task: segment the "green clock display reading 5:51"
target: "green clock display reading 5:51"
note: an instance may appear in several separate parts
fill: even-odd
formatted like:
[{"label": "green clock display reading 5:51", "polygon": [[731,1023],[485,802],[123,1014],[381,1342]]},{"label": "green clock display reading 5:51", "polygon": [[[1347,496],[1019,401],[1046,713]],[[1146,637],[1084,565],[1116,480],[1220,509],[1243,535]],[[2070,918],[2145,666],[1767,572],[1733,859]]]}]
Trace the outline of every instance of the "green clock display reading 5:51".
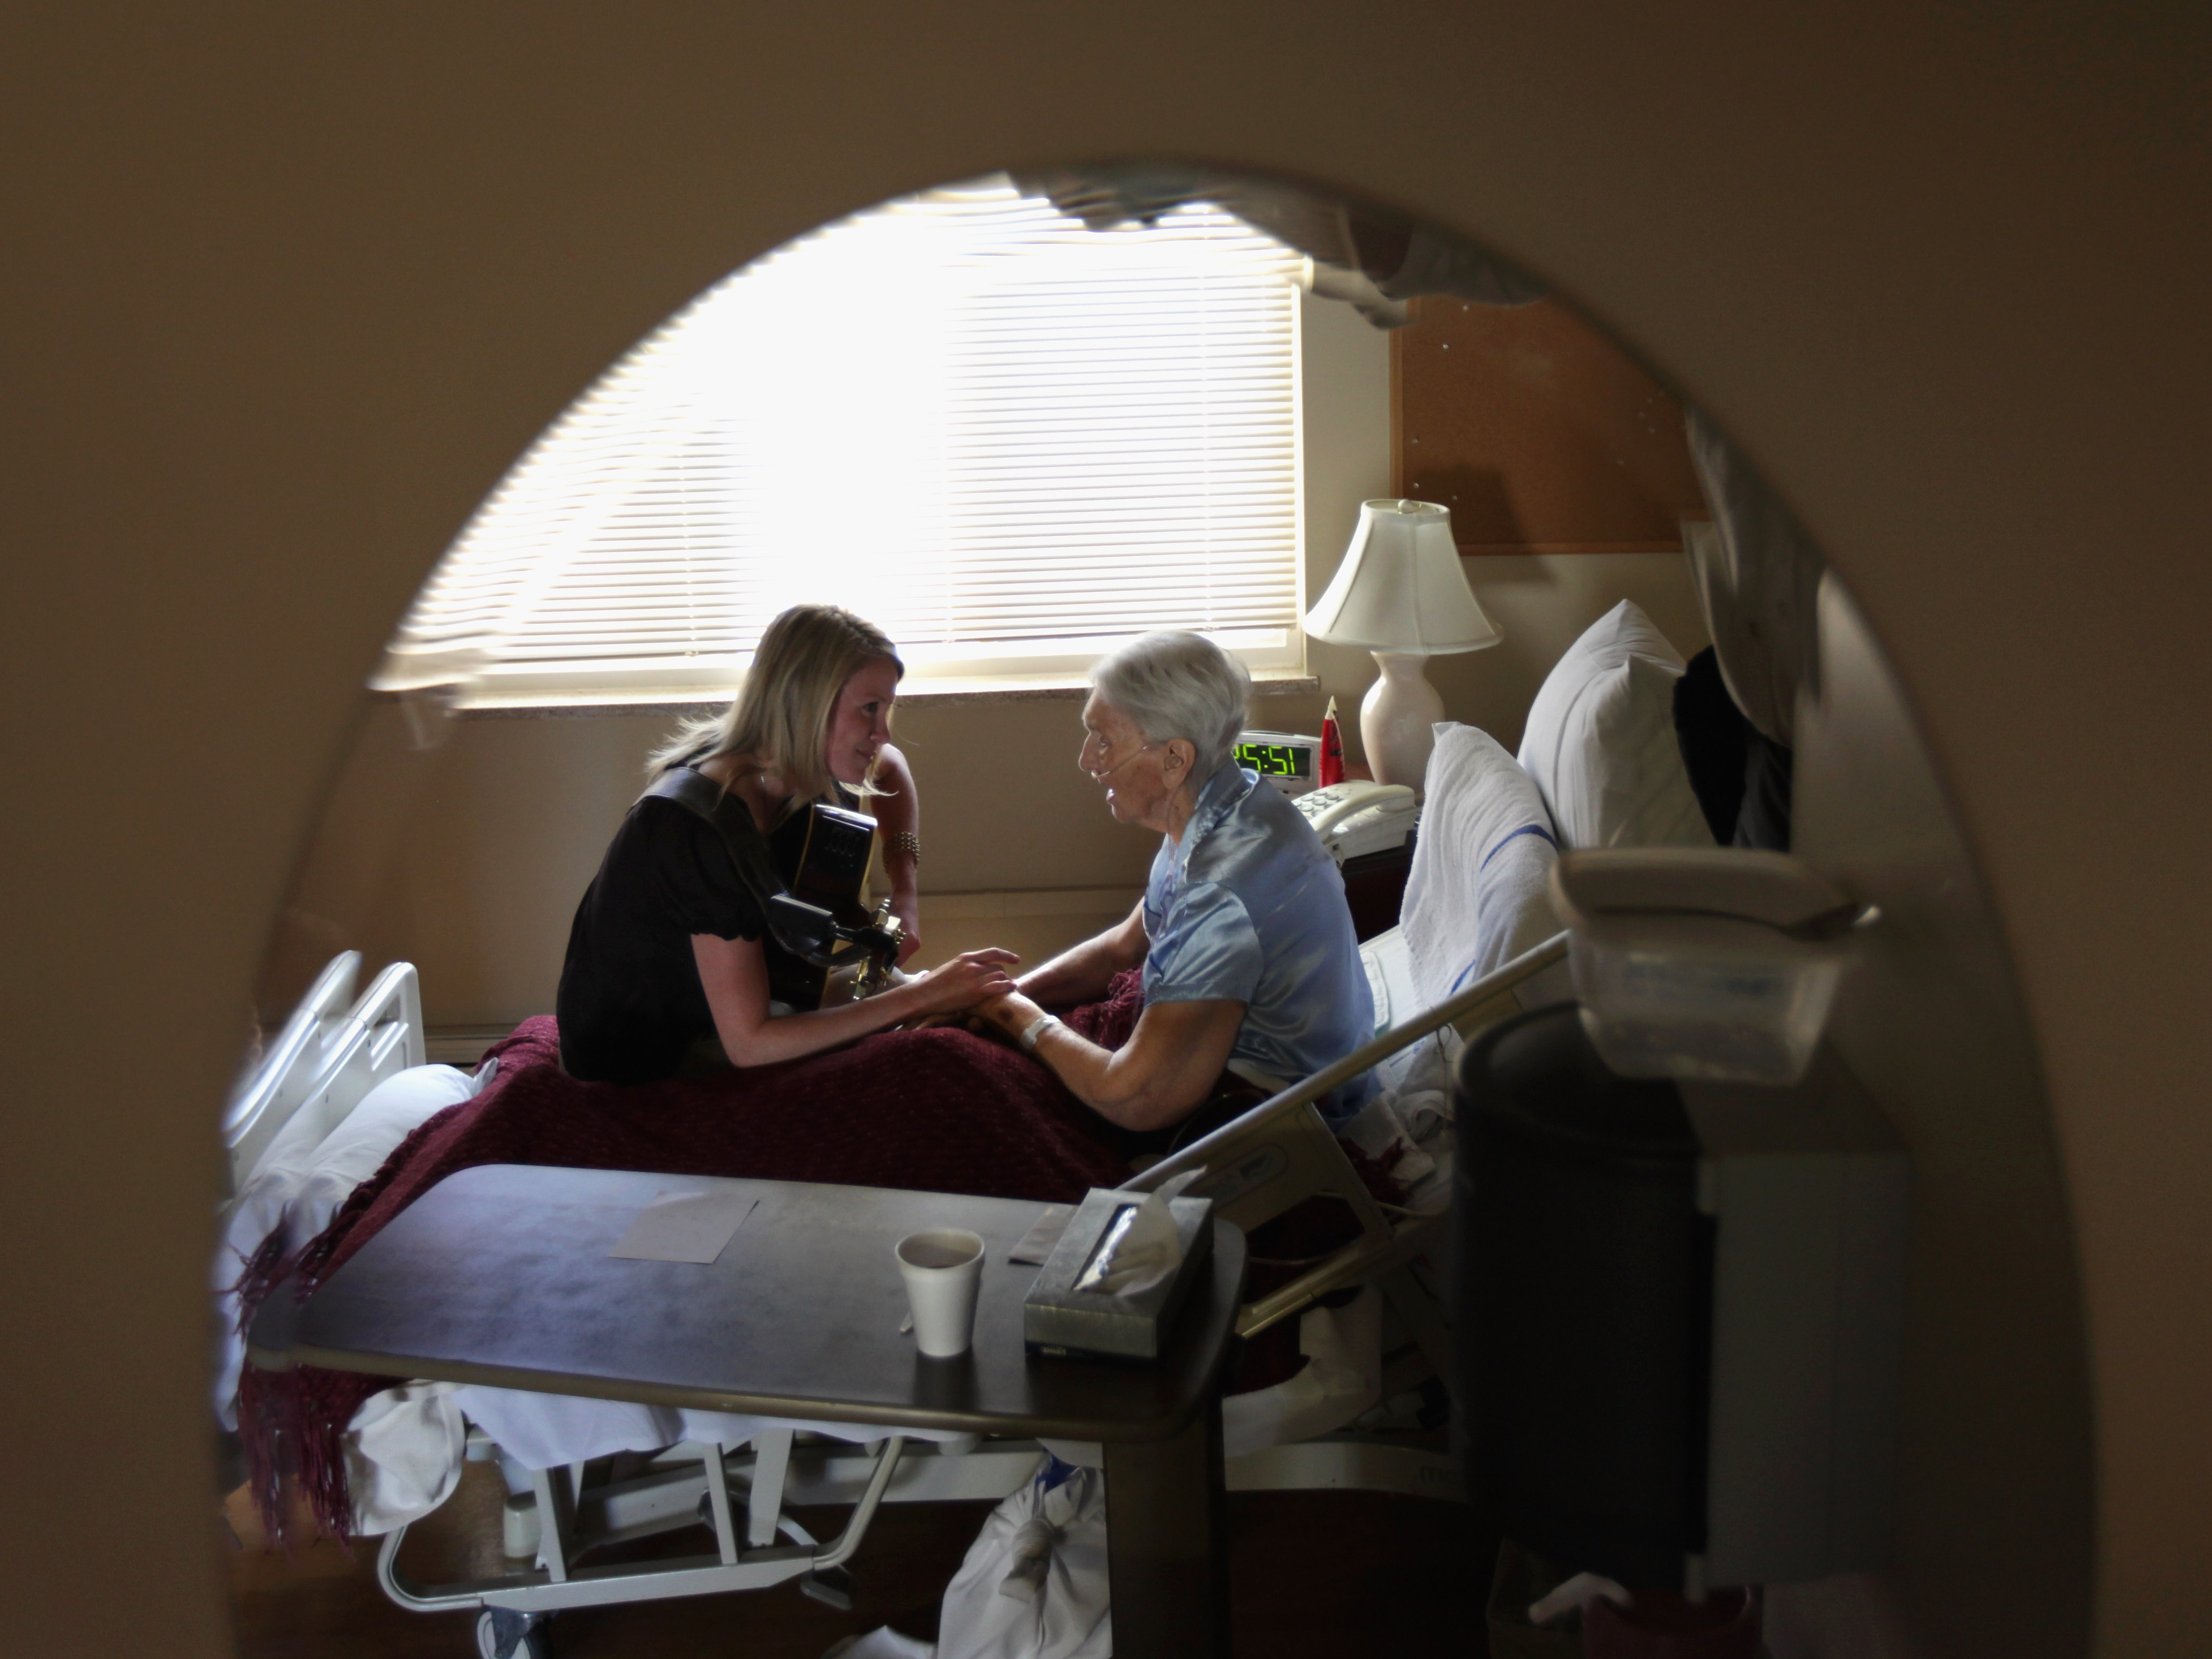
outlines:
[{"label": "green clock display reading 5:51", "polygon": [[1305,778],[1311,775],[1312,751],[1305,746],[1255,742],[1237,744],[1233,753],[1238,764],[1249,768],[1264,778]]}]

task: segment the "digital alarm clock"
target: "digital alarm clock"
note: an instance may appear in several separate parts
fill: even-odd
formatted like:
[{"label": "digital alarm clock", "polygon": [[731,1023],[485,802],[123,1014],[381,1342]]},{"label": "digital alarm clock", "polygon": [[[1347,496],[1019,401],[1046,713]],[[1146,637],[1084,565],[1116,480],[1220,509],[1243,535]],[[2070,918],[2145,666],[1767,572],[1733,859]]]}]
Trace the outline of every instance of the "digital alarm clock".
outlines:
[{"label": "digital alarm clock", "polygon": [[1317,787],[1321,738],[1314,736],[1248,729],[1241,733],[1232,752],[1237,764],[1254,771],[1286,796],[1296,797],[1308,793]]}]

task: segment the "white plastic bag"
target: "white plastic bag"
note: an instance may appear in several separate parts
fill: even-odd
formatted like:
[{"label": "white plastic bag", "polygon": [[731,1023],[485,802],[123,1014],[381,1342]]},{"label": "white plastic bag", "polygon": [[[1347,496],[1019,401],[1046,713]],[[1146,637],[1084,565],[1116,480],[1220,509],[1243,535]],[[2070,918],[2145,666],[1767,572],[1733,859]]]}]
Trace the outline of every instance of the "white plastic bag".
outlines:
[{"label": "white plastic bag", "polygon": [[1103,1474],[1098,1470],[1053,1464],[994,1510],[944,1595],[936,1659],[1109,1659],[1112,1652]]},{"label": "white plastic bag", "polygon": [[359,1408],[342,1438],[356,1537],[380,1536],[421,1518],[441,1506],[458,1486],[463,1465],[467,1428],[451,1382],[415,1382],[373,1394]]}]

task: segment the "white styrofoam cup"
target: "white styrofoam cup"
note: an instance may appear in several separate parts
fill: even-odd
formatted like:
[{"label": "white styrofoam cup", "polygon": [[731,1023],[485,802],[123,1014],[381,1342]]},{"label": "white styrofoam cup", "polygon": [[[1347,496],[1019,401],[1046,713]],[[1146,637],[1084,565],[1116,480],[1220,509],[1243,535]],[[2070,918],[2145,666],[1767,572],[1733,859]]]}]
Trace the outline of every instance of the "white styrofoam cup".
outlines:
[{"label": "white styrofoam cup", "polygon": [[941,1228],[920,1231],[900,1240],[896,1253],[909,1298],[917,1346],[924,1355],[949,1358],[967,1352],[970,1346],[985,1248],[981,1237],[966,1230]]}]

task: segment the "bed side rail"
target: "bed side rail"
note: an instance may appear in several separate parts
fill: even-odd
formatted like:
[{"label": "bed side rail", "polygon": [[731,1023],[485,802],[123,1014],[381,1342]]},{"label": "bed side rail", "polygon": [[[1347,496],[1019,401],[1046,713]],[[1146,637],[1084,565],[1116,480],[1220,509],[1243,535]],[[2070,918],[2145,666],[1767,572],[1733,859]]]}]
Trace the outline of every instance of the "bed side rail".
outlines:
[{"label": "bed side rail", "polygon": [[[403,962],[389,964],[342,1017],[321,1012],[311,1022],[288,1022],[285,1041],[291,1042],[295,1024],[304,1034],[289,1052],[281,1073],[256,1095],[253,1116],[233,1136],[226,1125],[233,1190],[241,1185],[278,1131],[304,1114],[311,1119],[317,1139],[329,1133],[374,1086],[401,1070],[424,1063],[426,1049],[417,975],[413,964]],[[325,969],[315,993],[338,982],[349,993],[361,961],[358,952],[347,952]]]},{"label": "bed side rail", "polygon": [[403,1069],[427,1064],[427,1036],[422,1017],[418,973],[411,963],[395,962],[381,971],[349,1016],[360,1021],[364,1030],[378,1036],[379,1042],[392,1044],[400,1054]]},{"label": "bed side rail", "polygon": [[226,1108],[221,1127],[233,1192],[242,1182],[268,1145],[307,1096],[331,1044],[345,1025],[362,961],[360,951],[345,951],[330,960],[297,1004],[253,1074],[234,1092]]},{"label": "bed side rail", "polygon": [[[1311,1194],[1350,1184],[1364,1192],[1314,1104],[1340,1085],[1448,1025],[1467,1036],[1522,1009],[1517,992],[1566,957],[1569,935],[1564,931],[1504,965],[1449,999],[1389,1030],[1329,1066],[1274,1095],[1209,1134],[1153,1164],[1127,1184],[1133,1190],[1151,1190],[1183,1170],[1208,1170],[1190,1191],[1215,1199],[1218,1214],[1249,1231]],[[1316,1133],[1339,1167],[1323,1173],[1305,1141]],[[1276,1158],[1259,1156],[1271,1147],[1280,1149]]]},{"label": "bed side rail", "polygon": [[311,1117],[318,1139],[337,1127],[371,1090],[403,1069],[423,1063],[425,1046],[420,1007],[419,979],[411,963],[388,964],[348,1014],[343,1026],[333,1038],[296,1114]]},{"label": "bed side rail", "polygon": [[[1522,1009],[1522,995],[1565,959],[1570,935],[1563,932],[1505,964],[1451,998],[1393,1028],[1334,1064],[1255,1106],[1232,1121],[1147,1169],[1127,1185],[1146,1191],[1186,1170],[1205,1171],[1188,1191],[1215,1200],[1217,1214],[1249,1231],[1312,1195],[1333,1196],[1345,1200],[1360,1223],[1361,1235],[1285,1286],[1244,1305],[1237,1318],[1238,1334],[1249,1336],[1302,1310],[1320,1297],[1352,1283],[1396,1275],[1433,1243],[1436,1217],[1390,1218],[1370,1196],[1315,1104],[1339,1085],[1448,1025],[1467,1036]],[[1440,1350],[1440,1330],[1415,1329],[1425,1351]],[[1413,1298],[1393,1296],[1402,1316]]]}]

